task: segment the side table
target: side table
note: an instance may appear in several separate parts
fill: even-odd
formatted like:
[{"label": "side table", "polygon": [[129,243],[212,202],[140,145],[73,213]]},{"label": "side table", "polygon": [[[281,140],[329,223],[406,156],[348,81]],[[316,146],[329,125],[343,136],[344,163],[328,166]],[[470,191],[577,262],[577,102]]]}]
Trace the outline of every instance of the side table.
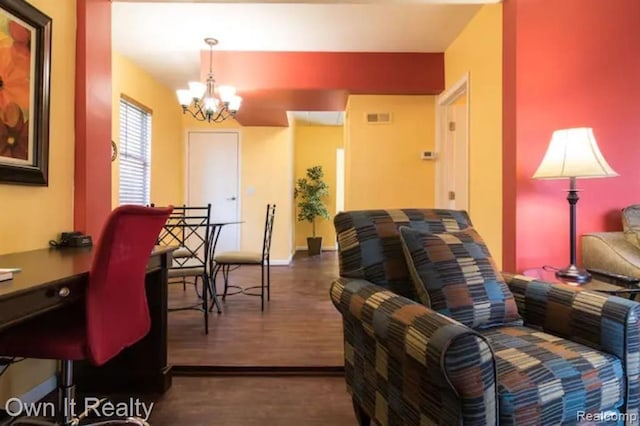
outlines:
[{"label": "side table", "polygon": [[636,295],[640,293],[640,288],[636,285],[628,285],[625,283],[613,283],[602,280],[595,276],[592,277],[592,280],[584,284],[576,284],[578,283],[564,281],[555,276],[555,271],[540,267],[527,269],[522,272],[522,275],[530,276],[543,281],[554,283],[559,283],[583,288],[588,290],[595,291],[627,298],[632,300],[636,300]]}]

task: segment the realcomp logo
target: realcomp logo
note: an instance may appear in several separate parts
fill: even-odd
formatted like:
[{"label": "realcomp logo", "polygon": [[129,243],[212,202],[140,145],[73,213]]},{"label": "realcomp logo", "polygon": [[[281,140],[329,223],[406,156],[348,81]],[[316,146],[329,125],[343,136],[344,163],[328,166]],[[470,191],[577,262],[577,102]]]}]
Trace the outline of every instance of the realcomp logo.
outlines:
[{"label": "realcomp logo", "polygon": [[631,413],[621,413],[617,411],[606,411],[594,413],[588,413],[584,411],[578,411],[577,413],[576,420],[579,422],[594,422],[598,423],[607,422],[623,422],[626,424],[637,424],[639,419],[639,415],[637,412]]}]

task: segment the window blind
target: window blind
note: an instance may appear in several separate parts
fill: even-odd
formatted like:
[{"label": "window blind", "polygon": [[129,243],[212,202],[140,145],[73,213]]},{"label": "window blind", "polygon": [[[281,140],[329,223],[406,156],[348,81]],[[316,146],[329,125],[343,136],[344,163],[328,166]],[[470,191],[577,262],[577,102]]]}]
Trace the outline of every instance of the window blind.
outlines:
[{"label": "window blind", "polygon": [[120,146],[119,199],[120,205],[127,204],[148,205],[150,196],[150,156],[151,134],[151,113],[121,97],[120,104]]}]

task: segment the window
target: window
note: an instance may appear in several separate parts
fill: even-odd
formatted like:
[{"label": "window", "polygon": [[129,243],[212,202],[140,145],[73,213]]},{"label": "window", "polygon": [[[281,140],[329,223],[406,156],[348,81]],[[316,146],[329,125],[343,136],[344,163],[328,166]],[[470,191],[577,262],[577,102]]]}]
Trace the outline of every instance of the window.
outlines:
[{"label": "window", "polygon": [[151,134],[151,111],[135,102],[122,96],[120,103],[120,148],[119,199],[120,205],[129,204],[147,205],[150,201],[150,156]]}]

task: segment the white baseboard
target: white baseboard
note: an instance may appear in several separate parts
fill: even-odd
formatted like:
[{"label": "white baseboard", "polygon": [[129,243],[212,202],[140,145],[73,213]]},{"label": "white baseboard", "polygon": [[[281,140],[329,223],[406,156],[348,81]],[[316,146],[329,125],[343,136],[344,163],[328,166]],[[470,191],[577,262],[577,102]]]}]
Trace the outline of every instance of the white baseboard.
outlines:
[{"label": "white baseboard", "polygon": [[270,260],[270,264],[273,266],[287,266],[291,264],[292,259],[293,255],[290,255],[288,259],[276,259]]},{"label": "white baseboard", "polygon": [[[333,246],[323,246],[322,249],[324,251],[337,251],[338,249],[337,245]],[[306,245],[304,246],[296,246],[295,249],[297,251],[307,251],[308,247]]]}]

